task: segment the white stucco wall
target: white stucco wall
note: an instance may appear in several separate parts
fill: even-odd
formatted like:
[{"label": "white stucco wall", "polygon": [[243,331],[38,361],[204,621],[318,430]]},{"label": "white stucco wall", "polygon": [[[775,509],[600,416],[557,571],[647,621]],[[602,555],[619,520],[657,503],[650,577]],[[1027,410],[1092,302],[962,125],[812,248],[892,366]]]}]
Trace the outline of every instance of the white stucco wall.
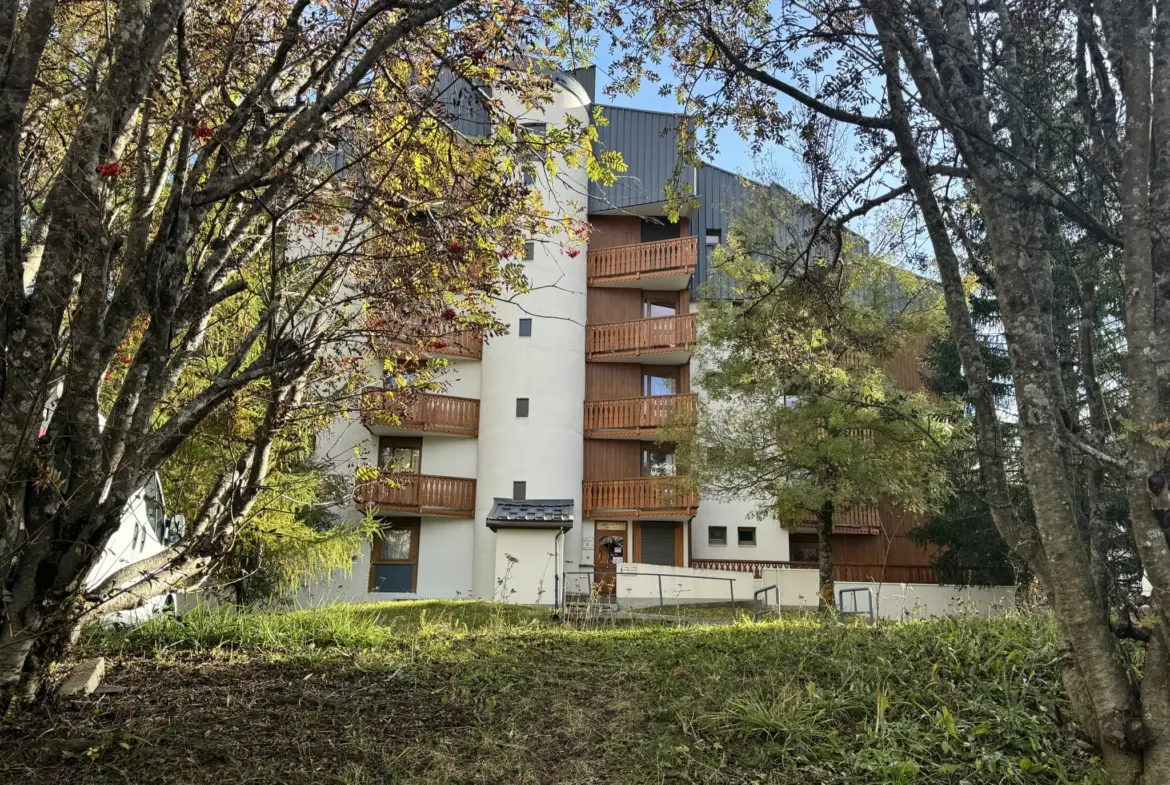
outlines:
[{"label": "white stucco wall", "polygon": [[[702,498],[697,514],[692,524],[693,532],[692,538],[693,558],[702,559],[789,561],[789,548],[788,533],[775,518],[760,520],[752,516],[757,506],[752,502],[744,500],[726,501]],[[722,546],[709,544],[708,530],[709,526],[727,526],[727,545]],[[737,529],[741,526],[755,527],[756,531],[756,545],[739,545],[737,539]]]},{"label": "white stucco wall", "polygon": [[661,578],[662,597],[664,604],[671,605],[705,602],[729,602],[734,598],[736,602],[752,602],[754,578],[751,573],[727,571],[705,570],[682,567],[666,567],[655,565],[625,563],[618,566],[617,572],[615,596],[620,605],[644,606],[659,604],[659,573],[664,574]]},{"label": "white stucco wall", "polygon": [[478,447],[475,440],[470,438],[428,434],[422,437],[422,453],[420,471],[423,474],[442,476],[476,478],[478,455]]},{"label": "white stucco wall", "polygon": [[443,394],[460,397],[479,399],[481,391],[481,360],[448,358],[448,365],[438,376],[437,381],[441,382],[446,385]]},{"label": "white stucco wall", "polygon": [[[892,620],[933,617],[965,613],[988,614],[995,615],[1014,609],[1016,588],[1012,586],[988,587],[963,587],[927,584],[906,584],[853,582],[839,581],[834,584],[838,595],[844,590],[868,588],[871,593],[876,617]],[[776,585],[780,593],[780,606],[787,608],[816,608],[819,584],[817,571],[810,569],[770,569],[762,571],[761,586]],[[858,611],[867,607],[864,597],[856,597]]]},{"label": "white stucco wall", "polygon": [[350,571],[339,570],[297,593],[293,604],[302,607],[312,607],[337,601],[350,602],[371,602],[411,598],[439,599],[467,597],[471,590],[472,546],[472,532],[474,525],[473,520],[428,516],[421,519],[419,542],[417,593],[373,593],[368,591],[369,581],[370,545],[366,545]]},{"label": "white stucco wall", "polygon": [[[494,497],[511,498],[514,481],[525,481],[527,498],[571,498],[580,521],[583,450],[583,410],[585,377],[584,330],[586,311],[586,249],[571,258],[562,251],[563,238],[542,243],[538,237],[533,260],[524,264],[533,291],[498,305],[497,316],[510,326],[510,334],[491,338],[484,347],[481,369],[480,416],[475,541],[475,592],[482,597],[491,597],[503,563],[504,544],[485,525]],[[583,171],[563,166],[554,181],[539,173],[534,187],[541,193],[554,221],[564,216],[583,220],[587,178]],[[503,94],[506,109],[527,122],[562,124],[567,114],[586,122],[588,108],[571,92],[558,90],[555,101],[543,111],[527,110]],[[516,399],[529,398],[529,417],[516,418]],[[573,527],[567,554],[580,552],[579,527]],[[532,337],[519,337],[519,319],[533,319]]]},{"label": "white stucco wall", "polygon": [[558,557],[561,546],[556,541],[558,530],[540,529],[502,529],[497,533],[494,566],[494,573],[497,577],[493,592],[486,596],[501,601],[516,604],[534,604],[553,605],[556,594],[557,570]]}]

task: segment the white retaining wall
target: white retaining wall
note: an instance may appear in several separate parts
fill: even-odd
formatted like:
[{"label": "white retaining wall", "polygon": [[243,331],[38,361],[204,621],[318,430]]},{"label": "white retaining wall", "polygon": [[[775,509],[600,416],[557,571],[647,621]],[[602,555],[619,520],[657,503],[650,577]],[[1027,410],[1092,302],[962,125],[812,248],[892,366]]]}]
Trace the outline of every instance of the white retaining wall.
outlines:
[{"label": "white retaining wall", "polygon": [[619,605],[628,606],[658,605],[659,599],[659,573],[665,575],[661,579],[662,597],[665,604],[673,605],[703,602],[729,602],[733,596],[737,603],[751,603],[754,583],[752,573],[695,569],[691,568],[631,563],[623,563],[617,568],[615,597]]},{"label": "white retaining wall", "polygon": [[[966,612],[995,615],[1014,609],[1016,588],[1012,586],[986,587],[963,587],[943,585],[852,582],[838,581],[835,586],[839,597],[842,590],[868,588],[872,594],[874,610],[877,617],[891,620],[934,617]],[[780,595],[780,605],[785,608],[816,608],[818,593],[818,571],[809,569],[767,569],[762,571],[761,586],[777,585]],[[865,600],[858,598],[859,609],[865,609]]]}]

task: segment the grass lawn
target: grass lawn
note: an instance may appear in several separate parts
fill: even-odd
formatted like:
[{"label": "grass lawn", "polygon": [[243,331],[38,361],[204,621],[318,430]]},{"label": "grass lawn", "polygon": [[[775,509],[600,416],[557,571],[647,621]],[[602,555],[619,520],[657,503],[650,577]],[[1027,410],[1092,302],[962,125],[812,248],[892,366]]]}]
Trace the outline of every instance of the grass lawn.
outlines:
[{"label": "grass lawn", "polygon": [[0,733],[0,783],[303,783],[504,784],[691,785],[972,785],[1098,783],[1091,760],[1071,750],[1042,708],[1058,702],[1052,625],[1046,616],[912,622],[873,628],[853,624],[824,627],[806,618],[751,624],[675,627],[656,624],[571,630],[552,620],[547,610],[475,603],[418,602],[265,614],[199,614],[85,642],[111,660],[105,683],[127,691],[66,701],[28,712]]}]

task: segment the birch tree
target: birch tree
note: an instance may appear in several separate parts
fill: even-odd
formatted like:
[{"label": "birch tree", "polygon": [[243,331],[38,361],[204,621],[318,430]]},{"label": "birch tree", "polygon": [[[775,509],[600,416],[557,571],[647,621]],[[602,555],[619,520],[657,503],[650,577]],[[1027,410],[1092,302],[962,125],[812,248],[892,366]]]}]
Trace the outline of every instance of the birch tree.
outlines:
[{"label": "birch tree", "polygon": [[[835,213],[842,223],[878,206],[911,199],[944,292],[949,324],[975,416],[981,485],[1000,535],[1038,578],[1049,598],[1065,649],[1063,679],[1077,714],[1066,728],[1098,753],[1114,785],[1170,782],[1170,547],[1168,541],[1167,436],[1170,252],[1166,230],[1170,188],[1170,5],[1160,0],[1072,0],[1064,1],[875,0],[764,4],[741,2],[692,3],[660,0],[600,16],[626,45],[621,62],[630,88],[667,56],[675,79],[663,87],[684,96],[702,121],[692,149],[701,153],[718,128],[732,123],[752,139],[785,142],[796,132],[796,105],[853,130],[868,167]],[[1001,418],[995,407],[964,285],[967,273],[976,275],[995,291],[1010,359],[1023,474],[1035,516],[1034,528],[1020,516],[1011,498]],[[1153,591],[1149,598],[1115,601],[1099,504],[1078,505],[1075,461],[1093,461],[1087,494],[1096,499],[1106,474],[1127,489],[1127,524]],[[1060,275],[1076,276],[1079,292],[1075,364],[1062,367],[1056,287]],[[1116,379],[1103,384],[1100,365],[1103,334],[1116,340],[1124,362]],[[1118,281],[1118,300],[1102,303],[1100,286]],[[1134,638],[1142,656],[1138,669],[1123,638]],[[1148,603],[1150,615],[1135,625],[1134,606]],[[1075,397],[1066,384],[1075,375]]]}]

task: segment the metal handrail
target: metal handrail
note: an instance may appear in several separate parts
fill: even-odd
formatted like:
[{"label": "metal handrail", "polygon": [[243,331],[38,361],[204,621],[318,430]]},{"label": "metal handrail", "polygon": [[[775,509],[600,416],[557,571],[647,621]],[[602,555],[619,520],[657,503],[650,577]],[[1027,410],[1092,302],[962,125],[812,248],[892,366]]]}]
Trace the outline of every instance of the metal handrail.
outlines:
[{"label": "metal handrail", "polygon": [[[873,598],[873,593],[869,587],[858,587],[857,588],[843,589],[839,590],[838,595],[838,616],[842,621],[846,615],[851,615],[858,616],[865,615],[865,611],[857,611],[858,606],[856,597],[856,593],[865,592],[869,600],[868,609],[869,620],[871,624],[875,622],[875,616]],[[849,611],[844,610],[844,598],[846,594],[850,594],[852,598],[853,610]]]},{"label": "metal handrail", "polygon": [[759,609],[759,597],[764,594],[764,612],[767,613],[767,596],[770,591],[775,591],[776,595],[776,606],[778,611],[780,604],[780,594],[777,584],[773,584],[756,590],[753,595],[753,622],[758,621],[760,617],[761,613]]},{"label": "metal handrail", "polygon": [[[665,609],[662,582],[663,577],[724,581],[728,582],[731,603],[734,619],[737,608],[734,592],[734,579],[715,576],[684,575],[668,573],[649,573],[640,571],[634,574],[641,576],[653,576],[657,577],[659,601],[660,619],[665,617]],[[567,578],[560,587],[560,597],[554,597],[554,609],[565,606],[568,584]],[[616,582],[617,571],[567,571],[562,574],[566,576],[573,575],[587,575],[592,576],[600,574],[613,575]],[[560,605],[556,604],[559,599]]]}]

